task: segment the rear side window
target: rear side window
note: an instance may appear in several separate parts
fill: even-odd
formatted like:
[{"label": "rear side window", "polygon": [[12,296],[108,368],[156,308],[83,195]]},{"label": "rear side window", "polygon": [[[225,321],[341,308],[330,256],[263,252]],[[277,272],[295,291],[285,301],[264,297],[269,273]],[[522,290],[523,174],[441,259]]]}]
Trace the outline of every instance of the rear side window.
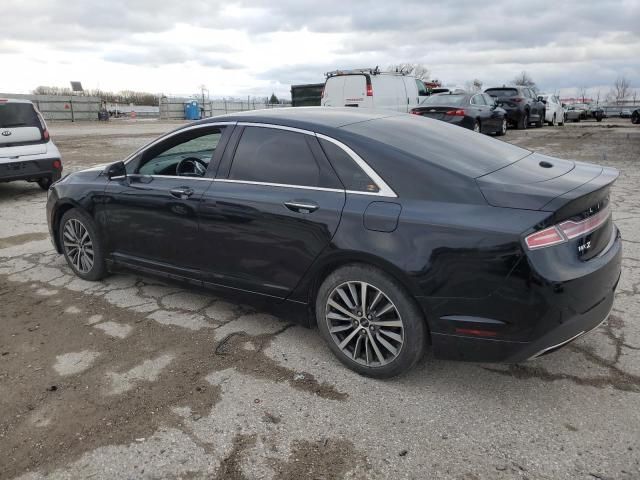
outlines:
[{"label": "rear side window", "polygon": [[41,128],[41,125],[34,108],[30,103],[0,103],[0,128],[29,127],[34,127]]},{"label": "rear side window", "polygon": [[321,187],[321,171],[307,142],[306,135],[279,129],[256,127],[246,127],[236,150],[229,175],[229,179],[301,186]]},{"label": "rear side window", "polygon": [[483,96],[479,94],[474,96],[473,96],[471,100],[471,104],[476,105],[485,105],[485,101]]},{"label": "rear side window", "polygon": [[371,179],[356,163],[344,150],[333,143],[324,139],[320,139],[320,143],[325,153],[339,177],[346,190],[366,192],[378,192],[379,188]]}]

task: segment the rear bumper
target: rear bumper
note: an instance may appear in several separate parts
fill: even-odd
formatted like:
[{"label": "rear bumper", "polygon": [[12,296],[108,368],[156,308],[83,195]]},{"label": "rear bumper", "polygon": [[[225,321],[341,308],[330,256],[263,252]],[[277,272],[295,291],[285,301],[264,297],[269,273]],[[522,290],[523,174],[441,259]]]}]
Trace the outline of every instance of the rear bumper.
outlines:
[{"label": "rear bumper", "polygon": [[523,114],[523,110],[513,107],[508,107],[504,106],[502,107],[506,112],[506,118],[508,122],[516,123],[522,118]]},{"label": "rear bumper", "polygon": [[53,168],[54,161],[60,161],[60,158],[51,158],[32,160],[26,160],[4,161],[0,164],[0,182],[5,182],[17,180],[21,180],[34,181],[43,178],[50,178],[55,181],[61,178],[62,168],[61,162],[59,168]]},{"label": "rear bumper", "polygon": [[[546,284],[532,281],[527,285],[520,285],[516,279],[507,280],[511,285],[489,297],[481,299],[458,299],[445,302],[446,310],[426,307],[429,299],[421,299],[422,306],[430,321],[432,345],[435,358],[479,362],[494,362],[517,363],[549,353],[558,349],[597,327],[607,318],[612,307],[615,293],[621,273],[622,241],[616,229],[616,239],[610,250],[600,259],[593,261],[601,261],[599,268],[586,275],[563,282],[550,282]],[[495,332],[489,337],[459,334],[459,329],[472,329]]]}]

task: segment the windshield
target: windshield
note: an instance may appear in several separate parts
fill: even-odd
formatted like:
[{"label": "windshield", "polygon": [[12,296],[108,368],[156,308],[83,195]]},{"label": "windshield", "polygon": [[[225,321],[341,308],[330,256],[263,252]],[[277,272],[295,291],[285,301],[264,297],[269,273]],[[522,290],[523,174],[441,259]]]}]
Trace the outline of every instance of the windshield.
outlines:
[{"label": "windshield", "polygon": [[499,89],[488,89],[484,92],[490,94],[491,96],[504,97],[509,97],[518,96],[518,92],[517,89],[513,88],[503,88]]},{"label": "windshield", "polygon": [[40,124],[33,106],[29,103],[0,103],[0,128],[25,127],[40,127]]},{"label": "windshield", "polygon": [[467,95],[457,94],[441,94],[428,97],[420,104],[422,105],[437,106],[455,106],[464,105],[468,103]]}]

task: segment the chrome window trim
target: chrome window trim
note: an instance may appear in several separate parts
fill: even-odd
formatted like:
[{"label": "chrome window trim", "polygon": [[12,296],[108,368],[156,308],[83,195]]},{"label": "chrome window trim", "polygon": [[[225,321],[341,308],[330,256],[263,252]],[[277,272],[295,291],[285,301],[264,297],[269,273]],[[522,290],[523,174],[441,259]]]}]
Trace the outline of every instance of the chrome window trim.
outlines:
[{"label": "chrome window trim", "polygon": [[326,135],[298,128],[274,124],[247,122],[226,121],[194,125],[171,132],[140,148],[132,154],[124,161],[125,165],[138,155],[162,141],[187,131],[203,128],[234,125],[278,129],[313,136],[331,142],[343,150],[369,177],[379,188],[378,192],[359,191],[297,185],[226,179],[215,179],[207,177],[194,177],[159,175],[130,174],[130,176],[141,176],[165,178],[190,179],[212,181],[218,181],[228,183],[239,183],[268,186],[336,192],[393,198],[397,198],[397,194],[389,186],[362,158],[349,147],[340,141]]},{"label": "chrome window trim", "polygon": [[316,135],[316,133],[308,130],[292,127],[275,124],[270,124],[251,122],[238,122],[238,126],[244,126],[264,128],[268,128],[282,130],[290,131],[307,135],[314,136]]},{"label": "chrome window trim", "polygon": [[[210,177],[199,177],[185,176],[165,175],[143,174],[136,173],[138,174],[128,174],[127,177],[134,177],[138,178],[143,177],[160,178],[185,179],[189,179],[203,181],[213,181],[214,179]],[[114,178],[125,178],[123,177],[111,177]]]},{"label": "chrome window trim", "polygon": [[253,185],[264,186],[279,187],[310,190],[332,192],[345,193],[345,189],[337,189],[322,187],[304,186],[300,185],[282,184],[267,182],[250,181],[246,180],[224,179],[216,179],[213,181],[224,183],[244,184]]},{"label": "chrome window trim", "polygon": [[389,186],[362,158],[349,147],[343,143],[331,137],[321,134],[316,134],[317,137],[333,143],[346,152],[379,188],[379,192],[364,192],[347,190],[348,193],[364,194],[384,197],[397,198],[397,194]]},{"label": "chrome window trim", "polygon": [[181,133],[197,129],[204,128],[209,128],[219,126],[237,125],[237,122],[226,122],[217,122],[193,125],[170,132],[167,133],[153,141],[141,147],[133,153],[128,156],[123,162],[126,165],[131,161],[139,154],[145,151],[163,141]]}]

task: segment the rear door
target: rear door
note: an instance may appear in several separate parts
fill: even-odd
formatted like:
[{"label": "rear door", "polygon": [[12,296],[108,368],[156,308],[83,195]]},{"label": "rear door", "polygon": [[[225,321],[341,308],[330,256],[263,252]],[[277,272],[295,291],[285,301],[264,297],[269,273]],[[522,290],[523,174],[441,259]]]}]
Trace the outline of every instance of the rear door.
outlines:
[{"label": "rear door", "polygon": [[343,92],[344,102],[342,106],[371,108],[371,97],[367,97],[367,76],[363,74],[357,74],[353,75],[344,75],[344,88]]},{"label": "rear door", "polygon": [[203,195],[200,211],[200,242],[208,248],[200,261],[206,286],[220,286],[284,298],[292,291],[314,260],[330,242],[338,226],[345,201],[345,191],[324,155],[315,136],[279,126],[243,126],[239,140],[231,141],[226,150],[214,185]]}]

